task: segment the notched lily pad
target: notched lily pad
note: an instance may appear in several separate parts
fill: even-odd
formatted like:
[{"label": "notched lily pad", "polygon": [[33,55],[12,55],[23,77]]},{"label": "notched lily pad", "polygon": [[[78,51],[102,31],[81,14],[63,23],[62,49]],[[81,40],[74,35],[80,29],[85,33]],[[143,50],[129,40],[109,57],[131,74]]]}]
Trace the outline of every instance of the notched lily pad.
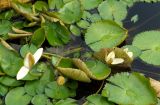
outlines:
[{"label": "notched lily pad", "polygon": [[102,95],[109,98],[108,99],[108,100],[115,103],[123,105],[152,105],[157,104],[157,97],[155,91],[151,86],[149,80],[150,79],[145,78],[144,75],[137,73],[130,73],[132,74],[126,73],[121,73],[113,76],[108,79],[106,79],[110,82],[106,84],[102,92]]},{"label": "notched lily pad", "polygon": [[86,34],[85,35],[85,41],[86,43],[92,50],[97,51],[98,51],[103,48],[111,48],[119,45],[120,44],[126,39],[127,35],[127,30],[123,28],[122,28],[114,22],[112,21],[98,21],[100,22],[92,23],[91,25],[87,30]]},{"label": "notched lily pad", "polygon": [[99,94],[95,94],[91,95],[86,98],[87,100],[87,101],[85,105],[114,105],[114,104],[108,101],[106,97],[104,97]]},{"label": "notched lily pad", "polygon": [[143,32],[137,35],[136,36],[133,41],[132,44],[132,45],[137,47],[142,50],[142,55],[141,53],[140,57],[144,62],[155,65],[160,65],[160,61],[159,63],[160,59],[160,32],[158,31],[145,31],[147,32]]},{"label": "notched lily pad", "polygon": [[30,102],[32,98],[30,95],[26,94],[24,87],[19,87],[15,88],[9,91],[10,92],[6,95],[5,100],[5,104],[8,105],[13,105],[13,103],[16,103],[16,105],[28,105]]}]

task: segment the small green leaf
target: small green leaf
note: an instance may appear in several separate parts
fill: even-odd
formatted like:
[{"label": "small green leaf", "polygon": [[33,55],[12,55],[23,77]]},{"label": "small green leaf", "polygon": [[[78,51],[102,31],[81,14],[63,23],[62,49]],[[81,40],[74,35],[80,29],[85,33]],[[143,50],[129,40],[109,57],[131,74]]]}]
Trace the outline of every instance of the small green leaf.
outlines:
[{"label": "small green leaf", "polygon": [[135,15],[131,18],[131,22],[136,23],[138,20],[138,15],[137,14]]},{"label": "small green leaf", "polygon": [[22,57],[25,57],[28,52],[29,54],[29,52],[33,54],[36,52],[37,48],[34,44],[28,45],[30,44],[26,44],[22,46],[20,50],[20,53]]},{"label": "small green leaf", "polygon": [[78,36],[80,36],[81,32],[79,28],[74,25],[71,25],[70,27],[70,31],[71,31],[73,35]]},{"label": "small green leaf", "polygon": [[46,105],[46,104],[48,100],[47,96],[46,96],[43,94],[38,94],[40,95],[36,95],[32,98],[31,103],[34,105]]},{"label": "small green leaf", "polygon": [[45,93],[48,97],[56,99],[63,99],[67,98],[71,96],[70,93],[71,90],[70,90],[66,87],[63,85],[58,85],[56,81],[54,82],[50,82],[45,89]]},{"label": "small green leaf", "polygon": [[122,28],[118,25],[112,21],[98,21],[100,22],[92,23],[91,25],[88,29],[85,35],[85,41],[87,45],[89,45],[90,48],[95,51],[98,51],[103,48],[111,48],[119,45],[120,44],[126,39],[127,35],[127,30],[126,30],[123,28]]},{"label": "small green leaf", "polygon": [[[1,84],[0,85],[0,96],[5,96],[7,93],[9,89],[7,89],[9,88]],[[1,105],[1,102],[0,104]]]},{"label": "small green leaf", "polygon": [[[49,8],[47,3],[43,1],[36,1],[34,5],[35,5],[35,9],[40,11],[44,10],[42,9],[48,10],[48,8]],[[53,1],[54,1],[55,0],[53,0]]]},{"label": "small green leaf", "polygon": [[0,83],[6,86],[12,86],[10,87],[15,86],[19,86],[23,84],[23,82],[22,81],[18,81],[14,78],[7,76],[4,76],[0,77]]},{"label": "small green leaf", "polygon": [[143,32],[137,35],[136,36],[133,41],[132,44],[132,45],[137,47],[138,48],[142,50],[142,54],[140,56],[141,59],[147,63],[155,65],[160,65],[160,61],[159,63],[160,57],[160,32],[158,31],[145,31],[147,32]]},{"label": "small green leaf", "polygon": [[88,10],[96,8],[103,0],[80,0],[81,3],[84,9]]},{"label": "small green leaf", "polygon": [[108,19],[110,20],[114,20],[116,22],[121,23],[122,20],[124,20],[127,14],[127,7],[123,2],[115,0],[108,0],[104,1],[99,5],[98,10],[100,15],[103,19],[108,20]]},{"label": "small green leaf", "polygon": [[64,5],[63,0],[48,0],[49,8],[52,9],[59,9]]},{"label": "small green leaf", "polygon": [[1,61],[0,66],[3,72],[7,75],[12,76],[10,77],[14,77],[16,76],[18,71],[19,71],[23,64],[23,60],[22,59],[17,53],[13,51],[8,49],[1,44],[0,45],[0,63]]},{"label": "small green leaf", "polygon": [[107,83],[104,88],[102,92],[102,95],[109,98],[108,99],[108,100],[117,104],[124,105],[155,105],[157,102],[157,98],[156,94],[154,90],[151,86],[149,80],[150,79],[145,78],[142,74],[136,73],[130,73],[132,74],[126,73],[119,73],[121,74],[117,74],[109,78],[108,81],[111,83]]},{"label": "small green leaf", "polygon": [[45,40],[45,32],[43,28],[40,28],[36,30],[32,36],[31,40],[31,44],[32,43],[38,47],[40,47],[43,43]]},{"label": "small green leaf", "polygon": [[16,88],[15,88],[9,91],[10,92],[6,95],[5,100],[5,104],[8,105],[13,105],[13,103],[16,103],[16,105],[28,105],[30,102],[32,98],[31,96],[25,93],[25,89],[22,87],[18,87]]},{"label": "small green leaf", "polygon": [[87,104],[84,105],[114,105],[114,104],[108,101],[107,98],[104,97],[98,94],[94,94],[87,97]]},{"label": "small green leaf", "polygon": [[0,35],[2,35],[7,34],[10,30],[11,32],[11,26],[12,26],[10,21],[4,20],[0,20]]},{"label": "small green leaf", "polygon": [[58,15],[58,16],[64,23],[69,24],[73,23],[79,20],[80,20],[80,19],[82,15],[82,13],[80,3],[78,0],[73,0],[73,1],[66,3],[59,11],[57,15]]},{"label": "small green leaf", "polygon": [[78,105],[77,101],[73,99],[69,98],[66,98],[68,99],[58,101],[55,105]]},{"label": "small green leaf", "polygon": [[12,18],[12,15],[13,17],[15,12],[13,10],[9,10],[7,11],[1,12],[0,17],[0,19],[9,20]]},{"label": "small green leaf", "polygon": [[88,21],[84,20],[79,20],[81,21],[77,22],[77,26],[81,27],[79,28],[87,29],[90,25],[90,23]]}]

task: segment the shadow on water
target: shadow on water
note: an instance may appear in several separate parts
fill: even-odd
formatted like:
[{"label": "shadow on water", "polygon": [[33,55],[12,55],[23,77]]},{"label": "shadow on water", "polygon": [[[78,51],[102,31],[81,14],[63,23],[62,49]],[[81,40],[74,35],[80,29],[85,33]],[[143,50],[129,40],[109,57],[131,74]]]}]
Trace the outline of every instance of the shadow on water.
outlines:
[{"label": "shadow on water", "polygon": [[[131,44],[133,39],[136,34],[144,31],[155,30],[160,30],[160,3],[138,3],[133,6],[133,7],[128,10],[129,11],[128,14],[127,18],[124,21],[124,27],[128,29],[129,31],[129,36],[126,41],[127,44]],[[152,77],[156,79],[160,80],[160,67],[151,65],[145,63],[139,59],[137,59],[133,62],[132,67],[132,69],[135,71],[141,72],[147,75],[148,76]],[[136,14],[140,17],[136,23],[131,22],[130,20],[132,16],[136,15]]]}]

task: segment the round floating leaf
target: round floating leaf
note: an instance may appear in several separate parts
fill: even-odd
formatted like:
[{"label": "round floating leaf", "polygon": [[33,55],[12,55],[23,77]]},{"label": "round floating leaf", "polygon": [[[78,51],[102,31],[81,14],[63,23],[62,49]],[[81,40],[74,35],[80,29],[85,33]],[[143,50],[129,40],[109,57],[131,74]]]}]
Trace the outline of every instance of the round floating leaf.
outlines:
[{"label": "round floating leaf", "polygon": [[119,23],[121,23],[122,20],[125,19],[125,18],[127,14],[127,7],[123,2],[114,0],[108,0],[104,1],[99,5],[98,10],[100,14],[100,15],[103,19],[107,20],[110,19],[108,20],[113,20]]},{"label": "round floating leaf", "polygon": [[95,51],[99,51],[102,48],[111,48],[116,46],[120,44],[126,39],[127,35],[127,30],[126,30],[123,28],[122,28],[118,25],[112,21],[98,21],[100,22],[92,23],[91,25],[88,29],[86,34],[85,35],[85,41],[87,45],[89,45],[90,48]]},{"label": "round floating leaf", "polygon": [[123,46],[123,50],[124,49],[128,48],[128,51],[133,52],[133,57],[136,58],[140,56],[142,52],[140,49],[134,46],[130,45],[127,45]]},{"label": "round floating leaf", "polygon": [[81,21],[77,22],[77,24],[80,28],[87,29],[90,25],[90,23],[88,21],[84,20],[79,20]]},{"label": "round floating leaf", "polygon": [[37,80],[38,81],[34,81],[26,82],[25,86],[24,86],[26,93],[32,96],[36,95],[36,91],[38,84],[39,86],[39,81]]},{"label": "round floating leaf", "polygon": [[78,69],[70,68],[65,68],[57,67],[58,71],[59,71],[64,75],[74,80],[76,80],[84,82],[91,82],[90,78],[86,75],[86,73]]},{"label": "round floating leaf", "polygon": [[33,98],[31,96],[25,93],[25,89],[22,87],[19,87],[15,88],[9,91],[10,92],[6,95],[5,100],[5,104],[8,105],[13,105],[13,103],[16,103],[16,105],[27,105],[31,102],[29,101]]},{"label": "round floating leaf", "polygon": [[80,0],[81,3],[84,9],[88,10],[96,8],[103,0]]},{"label": "round floating leaf", "polygon": [[14,77],[18,74],[17,73],[22,66],[23,64],[23,60],[17,53],[13,51],[8,49],[1,44],[0,45],[0,63],[1,61],[0,66],[1,68],[4,73],[12,77]]},{"label": "round floating leaf", "polygon": [[160,65],[160,55],[159,57],[160,53],[160,32],[158,31],[146,31],[148,32],[143,32],[137,35],[136,36],[134,39],[132,44],[138,48],[142,50],[142,53],[140,57],[142,60],[150,64],[156,65]]},{"label": "round floating leaf", "polygon": [[68,99],[58,101],[55,105],[78,105],[76,100],[70,98],[66,98]]},{"label": "round floating leaf", "polygon": [[65,85],[58,85],[56,81],[52,82],[50,82],[45,89],[45,93],[48,97],[56,99],[64,99],[72,96],[70,94],[71,89],[70,91]]},{"label": "round floating leaf", "polygon": [[87,97],[87,104],[84,105],[114,105],[114,104],[108,101],[107,98],[102,96],[98,94],[93,94],[95,95],[91,95]]},{"label": "round floating leaf", "polygon": [[80,3],[78,0],[74,0],[72,1],[67,3],[59,10],[58,14],[57,14],[60,19],[64,22],[68,24],[74,23],[75,22],[79,20],[80,20],[80,19],[82,15],[82,13]]},{"label": "round floating leaf", "polygon": [[33,54],[37,51],[37,47],[33,44],[29,45],[30,44],[26,44],[22,46],[20,50],[20,53],[22,57],[25,57],[28,52],[29,54],[29,52]]},{"label": "round floating leaf", "polygon": [[71,25],[70,27],[70,31],[71,31],[73,35],[78,36],[80,36],[81,32],[79,28],[74,25]]},{"label": "round floating leaf", "polygon": [[45,33],[44,28],[40,28],[36,30],[32,36],[31,40],[31,44],[32,43],[38,47],[40,47],[43,43],[45,40]]},{"label": "round floating leaf", "polygon": [[46,105],[46,104],[48,100],[47,96],[46,96],[43,94],[38,94],[40,95],[36,95],[32,98],[31,103],[34,105]]},{"label": "round floating leaf", "polygon": [[0,78],[0,83],[6,86],[19,86],[23,84],[23,82],[22,81],[18,81],[14,78],[7,76],[3,76],[1,77]]},{"label": "round floating leaf", "polygon": [[7,34],[10,30],[11,32],[11,26],[12,26],[10,21],[4,20],[0,20],[0,35]]},{"label": "round floating leaf", "polygon": [[108,81],[111,83],[107,83],[104,88],[102,92],[102,95],[109,98],[108,99],[108,100],[115,103],[122,105],[155,105],[157,102],[157,97],[155,91],[151,86],[149,80],[150,79],[145,78],[142,74],[136,73],[130,73],[132,74],[126,73],[119,73],[121,74],[117,74],[109,78]]},{"label": "round floating leaf", "polygon": [[105,64],[97,60],[91,60],[84,62],[79,59],[75,59],[77,58],[73,59],[74,64],[81,70],[85,72],[90,78],[97,80],[102,80],[109,76],[110,72],[111,74],[111,69]]},{"label": "round floating leaf", "polygon": [[48,10],[48,6],[46,2],[42,1],[36,1],[34,5],[35,5],[35,9],[40,11],[44,10],[42,9]]}]

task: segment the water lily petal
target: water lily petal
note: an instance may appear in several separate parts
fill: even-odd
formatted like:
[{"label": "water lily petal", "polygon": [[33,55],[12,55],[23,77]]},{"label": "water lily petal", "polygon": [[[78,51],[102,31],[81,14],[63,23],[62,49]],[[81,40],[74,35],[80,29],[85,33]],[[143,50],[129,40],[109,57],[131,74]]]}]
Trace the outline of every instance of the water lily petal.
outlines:
[{"label": "water lily petal", "polygon": [[16,78],[18,80],[23,79],[29,72],[29,68],[28,68],[24,66],[22,66],[18,72]]},{"label": "water lily petal", "polygon": [[128,52],[127,55],[131,58],[133,58],[133,52]]},{"label": "water lily petal", "polygon": [[127,53],[128,52],[128,48],[126,48],[123,50]]},{"label": "water lily petal", "polygon": [[117,58],[113,59],[113,60],[111,64],[113,65],[120,64],[124,62],[124,59],[120,58]]},{"label": "water lily petal", "polygon": [[43,48],[39,48],[34,54],[33,56],[34,58],[34,62],[35,60],[34,64],[36,64],[39,60],[41,57],[43,53]]},{"label": "water lily petal", "polygon": [[33,55],[31,53],[27,53],[27,55],[25,57],[24,62],[24,66],[28,68],[30,68],[34,65],[35,61]]},{"label": "water lily petal", "polygon": [[115,53],[116,52],[112,51],[105,57],[105,61],[108,62],[110,60],[115,58]]}]

